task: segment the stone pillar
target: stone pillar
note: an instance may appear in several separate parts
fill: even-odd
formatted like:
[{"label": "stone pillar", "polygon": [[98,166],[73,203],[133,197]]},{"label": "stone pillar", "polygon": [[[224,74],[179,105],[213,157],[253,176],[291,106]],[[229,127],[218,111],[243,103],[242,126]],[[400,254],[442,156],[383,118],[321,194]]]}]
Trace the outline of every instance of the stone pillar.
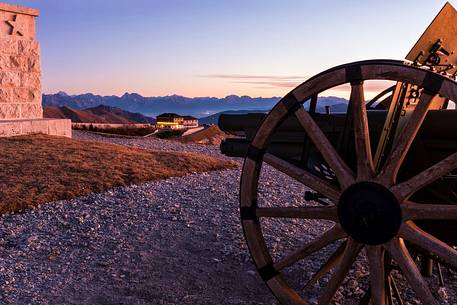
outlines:
[{"label": "stone pillar", "polygon": [[8,5],[4,4],[0,4],[0,51],[0,119],[7,119],[11,120],[20,119],[31,119],[42,118],[40,67],[40,54],[39,45],[35,37],[35,17],[39,15],[37,10]]},{"label": "stone pillar", "polygon": [[39,44],[36,38],[35,19],[39,14],[38,10],[4,3],[0,3],[0,136],[6,136],[36,133],[42,133],[56,135],[71,136],[71,122],[67,120],[54,120],[42,119],[43,113],[42,106],[41,83],[40,51]]}]

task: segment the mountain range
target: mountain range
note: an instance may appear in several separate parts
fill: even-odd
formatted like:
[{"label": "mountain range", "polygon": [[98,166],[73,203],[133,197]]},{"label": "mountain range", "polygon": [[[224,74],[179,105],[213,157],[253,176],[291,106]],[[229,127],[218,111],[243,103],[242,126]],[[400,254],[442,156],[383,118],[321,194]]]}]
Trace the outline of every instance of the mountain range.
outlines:
[{"label": "mountain range", "polygon": [[[223,98],[209,97],[198,97],[192,98],[175,95],[159,97],[145,97],[135,93],[126,93],[121,96],[105,96],[95,95],[90,93],[77,95],[69,95],[64,92],[60,92],[56,94],[43,95],[43,107],[59,107],[66,106],[77,110],[91,108],[101,105],[119,108],[123,110],[135,113],[140,113],[146,116],[154,117],[165,112],[173,112],[184,115],[190,115],[200,118],[220,112],[232,110],[267,111],[273,107],[280,99],[280,97],[274,97],[268,98],[230,95]],[[340,104],[346,104],[347,100],[336,97],[320,97],[318,106],[322,107],[326,105],[334,106]]]},{"label": "mountain range", "polygon": [[[322,113],[326,111],[325,107],[327,106],[331,107],[329,109],[330,112],[346,112],[347,108],[347,101],[343,99],[339,100],[338,98],[324,98],[319,101],[319,105],[315,111]],[[221,114],[230,114],[232,115],[243,114],[261,112],[267,112],[271,109],[267,109],[263,110],[230,110],[216,113],[212,115],[198,119],[200,124],[217,124]],[[306,102],[305,104],[305,109],[308,109]]]},{"label": "mountain range", "polygon": [[104,105],[100,105],[95,107],[86,109],[74,109],[68,106],[56,107],[44,107],[43,112],[44,117],[49,118],[63,118],[70,119],[76,123],[101,123],[120,124],[143,123],[148,123],[155,124],[155,119],[143,115],[139,113],[134,113],[126,111],[116,107],[112,107]]}]

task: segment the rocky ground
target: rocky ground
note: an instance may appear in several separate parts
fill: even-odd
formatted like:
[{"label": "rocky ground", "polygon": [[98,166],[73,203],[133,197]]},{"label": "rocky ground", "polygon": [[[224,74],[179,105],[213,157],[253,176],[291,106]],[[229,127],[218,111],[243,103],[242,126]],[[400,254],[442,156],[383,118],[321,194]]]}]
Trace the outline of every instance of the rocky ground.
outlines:
[{"label": "rocky ground", "polygon": [[[0,304],[254,304],[277,304],[255,271],[244,242],[238,215],[239,169],[197,174],[111,190],[67,201],[54,202],[20,214],[1,216],[0,221]],[[314,221],[287,221],[275,220],[262,223],[273,256],[278,257],[297,247],[330,227],[331,223]],[[259,204],[272,203],[294,205],[303,204],[304,187],[266,167],[262,173]],[[141,139],[105,137],[96,134],[75,132],[76,138],[109,142],[159,150],[191,151],[215,155],[219,152],[216,146],[187,145],[150,138]],[[350,300],[363,295],[367,286],[367,271],[362,257],[337,295],[336,304],[358,304]],[[294,287],[300,288],[335,247],[329,247],[286,272],[286,276]],[[455,304],[457,277],[445,271],[447,289],[438,290],[436,275],[430,281],[442,304]],[[309,291],[302,292],[314,302],[320,287],[326,285],[324,280]],[[407,304],[417,304],[411,292],[406,291]]]}]

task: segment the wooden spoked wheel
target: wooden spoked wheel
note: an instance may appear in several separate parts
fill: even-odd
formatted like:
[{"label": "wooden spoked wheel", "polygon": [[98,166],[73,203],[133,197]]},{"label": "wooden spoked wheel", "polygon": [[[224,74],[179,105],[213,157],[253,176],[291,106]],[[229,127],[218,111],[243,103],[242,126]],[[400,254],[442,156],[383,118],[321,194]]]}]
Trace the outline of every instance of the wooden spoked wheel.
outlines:
[{"label": "wooden spoked wheel", "polygon": [[[435,255],[438,259],[457,268],[457,250],[420,229],[413,221],[420,219],[457,219],[457,205],[413,203],[409,198],[418,190],[453,170],[457,167],[457,152],[408,180],[397,183],[397,174],[435,96],[439,95],[457,102],[457,83],[445,77],[426,70],[411,66],[399,61],[373,60],[339,66],[324,72],[310,79],[293,90],[280,101],[265,118],[250,145],[243,167],[240,194],[240,205],[242,224],[249,249],[260,275],[282,304],[309,304],[286,281],[282,273],[283,269],[293,265],[313,253],[338,240],[345,240],[340,259],[331,276],[326,287],[319,293],[318,304],[329,304],[361,251],[365,251],[370,273],[371,305],[386,305],[386,284],[384,259],[386,253],[392,258],[422,304],[438,304],[405,245],[405,241]],[[374,170],[363,84],[364,80],[388,80],[416,85],[423,89],[418,103],[398,139],[394,144],[380,170]],[[347,83],[351,84],[350,100],[352,104],[354,138],[357,157],[357,168],[354,173],[339,155],[312,117],[302,106],[305,101],[328,89]],[[300,167],[266,152],[270,139],[282,121],[290,114],[294,114],[326,162],[332,169],[338,181],[338,186],[314,175]],[[259,176],[263,162],[329,198],[333,204],[329,206],[287,207],[258,207],[257,199]],[[320,236],[278,261],[273,261],[263,235],[260,219],[265,218],[294,218],[331,220],[336,224]]]}]

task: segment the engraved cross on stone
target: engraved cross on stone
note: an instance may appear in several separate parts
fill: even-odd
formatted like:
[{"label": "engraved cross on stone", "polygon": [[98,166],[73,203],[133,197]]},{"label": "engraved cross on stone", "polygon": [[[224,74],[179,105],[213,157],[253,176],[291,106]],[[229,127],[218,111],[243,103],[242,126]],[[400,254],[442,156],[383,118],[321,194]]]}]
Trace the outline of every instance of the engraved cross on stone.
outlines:
[{"label": "engraved cross on stone", "polygon": [[25,24],[24,24],[20,15],[15,15],[13,21],[9,20],[6,21],[12,28],[10,35],[14,35],[16,34],[20,36],[24,36],[25,32]]}]

